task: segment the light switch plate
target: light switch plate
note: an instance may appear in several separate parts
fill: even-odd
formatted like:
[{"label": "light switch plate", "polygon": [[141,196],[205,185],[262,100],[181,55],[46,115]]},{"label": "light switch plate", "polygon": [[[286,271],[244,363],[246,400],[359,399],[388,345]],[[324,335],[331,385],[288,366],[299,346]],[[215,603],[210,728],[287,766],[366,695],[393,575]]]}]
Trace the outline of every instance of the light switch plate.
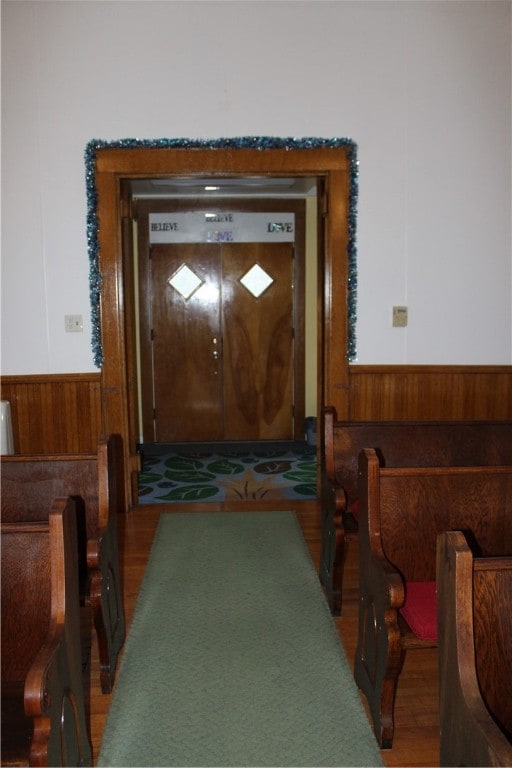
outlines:
[{"label": "light switch plate", "polygon": [[408,306],[393,306],[393,319],[392,323],[393,327],[406,327],[408,320]]},{"label": "light switch plate", "polygon": [[65,315],[65,332],[83,332],[83,315]]}]

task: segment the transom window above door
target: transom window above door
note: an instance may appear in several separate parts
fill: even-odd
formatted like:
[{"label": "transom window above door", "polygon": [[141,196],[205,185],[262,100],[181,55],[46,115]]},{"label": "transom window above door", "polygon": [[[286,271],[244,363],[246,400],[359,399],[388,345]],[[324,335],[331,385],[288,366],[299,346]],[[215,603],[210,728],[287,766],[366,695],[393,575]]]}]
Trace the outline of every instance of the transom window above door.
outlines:
[{"label": "transom window above door", "polygon": [[213,209],[182,212],[154,212],[149,214],[149,240],[151,244],[192,243],[230,243],[265,242],[294,242],[296,231],[295,213],[285,211],[277,212],[217,211]]}]

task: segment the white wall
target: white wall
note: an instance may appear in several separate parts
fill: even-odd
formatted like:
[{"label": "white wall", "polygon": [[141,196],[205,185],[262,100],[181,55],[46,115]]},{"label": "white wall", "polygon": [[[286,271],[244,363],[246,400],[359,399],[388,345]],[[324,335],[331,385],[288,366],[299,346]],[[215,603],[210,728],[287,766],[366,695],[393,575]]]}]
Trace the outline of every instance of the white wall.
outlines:
[{"label": "white wall", "polygon": [[[357,142],[360,164],[358,230],[359,276],[357,342],[359,363],[506,364],[512,363],[511,272],[511,0],[336,1],[204,2],[2,0],[2,373],[10,374],[94,371],[90,340],[84,149],[90,139],[179,137],[212,138],[250,135],[350,137]],[[391,328],[392,305],[409,305],[409,327]],[[84,333],[64,333],[64,314],[83,314]]]}]

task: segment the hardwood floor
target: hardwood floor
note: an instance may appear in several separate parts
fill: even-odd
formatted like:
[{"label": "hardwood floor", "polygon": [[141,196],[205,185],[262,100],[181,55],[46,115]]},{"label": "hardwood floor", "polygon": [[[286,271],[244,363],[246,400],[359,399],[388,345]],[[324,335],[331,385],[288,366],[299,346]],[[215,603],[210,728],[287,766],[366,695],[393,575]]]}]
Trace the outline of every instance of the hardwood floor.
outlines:
[{"label": "hardwood floor", "polygon": [[[439,733],[437,667],[437,650],[416,650],[408,654],[398,687],[395,711],[395,736],[393,749],[381,751],[385,766],[439,766]],[[245,509],[249,514],[252,509],[295,509],[314,563],[318,564],[320,549],[319,503],[314,500],[295,503],[257,502],[213,504],[153,505],[134,507],[120,522],[121,565],[127,625],[129,629],[139,589],[160,514],[165,512],[231,511]],[[357,536],[351,536],[349,543],[344,582],[342,615],[334,621],[352,667],[357,638],[358,588],[358,567]],[[90,728],[95,766],[112,695],[102,695],[99,683],[99,666],[96,644],[93,636],[90,653],[90,661],[84,672],[90,718]]]}]

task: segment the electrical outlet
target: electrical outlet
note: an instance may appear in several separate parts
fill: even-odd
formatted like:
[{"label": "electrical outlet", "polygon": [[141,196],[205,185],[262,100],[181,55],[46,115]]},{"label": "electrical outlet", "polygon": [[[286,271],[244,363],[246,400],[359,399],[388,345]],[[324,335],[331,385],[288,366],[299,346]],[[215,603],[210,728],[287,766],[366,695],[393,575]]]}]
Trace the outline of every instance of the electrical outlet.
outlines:
[{"label": "electrical outlet", "polygon": [[65,332],[83,332],[83,319],[82,315],[65,315]]},{"label": "electrical outlet", "polygon": [[393,327],[406,327],[408,320],[408,306],[393,306],[393,318],[392,323]]}]

